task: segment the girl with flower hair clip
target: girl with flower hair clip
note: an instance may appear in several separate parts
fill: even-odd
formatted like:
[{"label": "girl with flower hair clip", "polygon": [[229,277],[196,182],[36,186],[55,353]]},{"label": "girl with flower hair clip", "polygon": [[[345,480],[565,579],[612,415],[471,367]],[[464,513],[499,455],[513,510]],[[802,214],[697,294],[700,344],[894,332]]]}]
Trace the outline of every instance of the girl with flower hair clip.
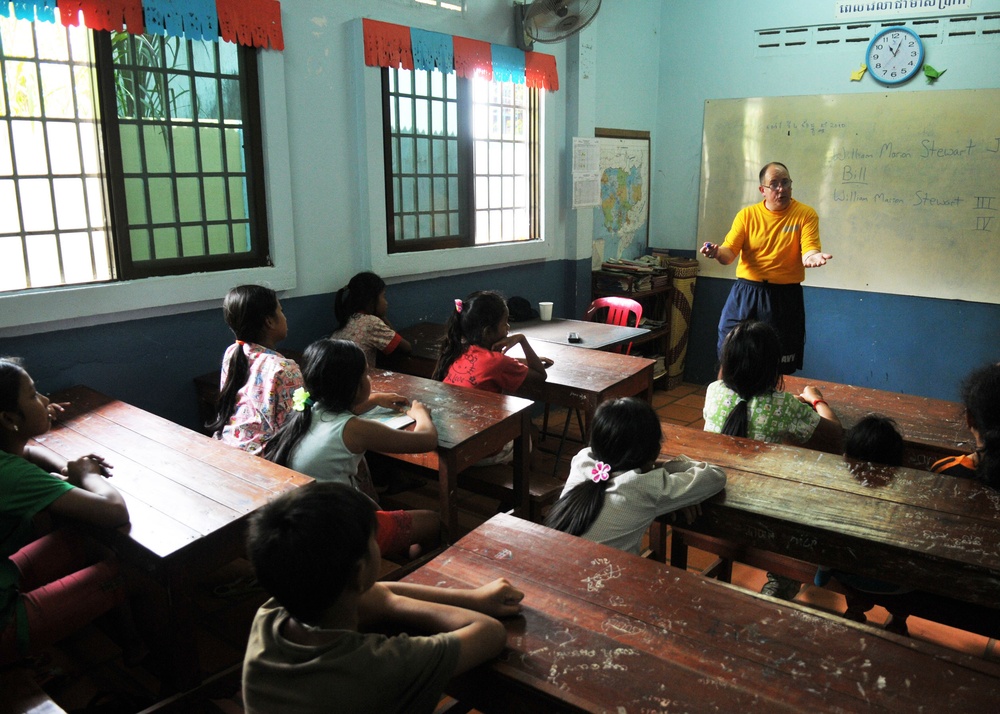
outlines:
[{"label": "girl with flower hair clip", "polygon": [[605,402],[598,407],[593,418],[590,443],[573,458],[568,479],[559,500],[553,505],[544,523],[549,527],[636,554],[641,554],[642,538],[655,518],[664,514],[681,511],[690,523],[700,512],[700,503],[723,489],[726,479],[724,472],[717,467],[680,456],[665,462],[658,462],[662,433],[659,419],[650,404],[637,398],[623,398]]},{"label": "girl with flower hair clip", "polygon": [[[292,398],[292,412],[273,439],[266,444],[262,453],[266,459],[322,481],[337,482],[353,487],[366,495],[377,505],[378,501],[364,458],[366,450],[375,449],[383,453],[420,453],[437,448],[438,436],[429,411],[423,404],[394,393],[372,393],[365,354],[356,343],[346,340],[321,339],[305,348],[302,365],[304,388],[296,389]],[[440,526],[438,513],[428,510],[379,512],[378,542],[383,553],[394,553],[408,549],[411,557],[419,553],[412,545],[427,546],[438,541]],[[416,422],[412,431],[392,428],[376,421],[358,417],[375,406],[405,411]]]}]

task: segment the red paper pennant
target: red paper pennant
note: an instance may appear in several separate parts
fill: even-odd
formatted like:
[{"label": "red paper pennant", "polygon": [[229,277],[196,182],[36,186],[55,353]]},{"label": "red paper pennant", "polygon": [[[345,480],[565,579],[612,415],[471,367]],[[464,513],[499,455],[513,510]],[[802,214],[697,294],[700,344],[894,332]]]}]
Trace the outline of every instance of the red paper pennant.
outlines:
[{"label": "red paper pennant", "polygon": [[470,78],[480,77],[492,81],[493,75],[491,47],[489,43],[456,36],[453,39],[456,76]]},{"label": "red paper pennant", "polygon": [[525,71],[526,85],[531,88],[538,88],[556,92],[559,87],[555,56],[534,52],[525,52]]},{"label": "red paper pennant", "polygon": [[216,0],[219,22],[219,35],[224,40],[238,43],[242,45],[283,50],[284,44],[280,13],[280,3],[276,0]]},{"label": "red paper pennant", "polygon": [[414,69],[410,31],[408,27],[363,18],[363,26],[365,65],[398,68],[410,70]]},{"label": "red paper pennant", "polygon": [[92,30],[111,31],[127,30],[130,34],[143,34],[145,30],[143,11],[141,0],[59,0],[58,4],[62,25],[67,26],[78,26],[81,12],[84,26]]}]

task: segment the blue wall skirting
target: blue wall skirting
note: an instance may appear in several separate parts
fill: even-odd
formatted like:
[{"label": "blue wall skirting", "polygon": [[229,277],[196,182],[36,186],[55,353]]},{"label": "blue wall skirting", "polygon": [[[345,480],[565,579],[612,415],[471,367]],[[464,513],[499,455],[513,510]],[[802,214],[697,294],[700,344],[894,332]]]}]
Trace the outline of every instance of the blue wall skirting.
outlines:
[{"label": "blue wall skirting", "polygon": [[[1000,305],[813,288],[805,288],[808,338],[803,376],[952,400],[958,399],[958,385],[966,373],[985,362],[1000,360]],[[192,428],[199,428],[193,377],[218,368],[220,357],[232,338],[218,309],[3,339],[2,354],[21,356],[42,391],[54,391],[80,383]],[[590,303],[590,260],[542,262],[389,285],[389,319],[398,327],[422,321],[444,322],[453,309],[453,300],[477,289],[497,289],[509,296],[520,295],[532,302],[554,300],[556,317],[580,317]],[[701,277],[697,280],[685,380],[704,384],[713,380],[717,370],[715,351],[717,320],[733,281]],[[335,327],[333,293],[282,300],[289,324],[289,337],[283,345],[300,350],[312,341],[330,333]]]}]

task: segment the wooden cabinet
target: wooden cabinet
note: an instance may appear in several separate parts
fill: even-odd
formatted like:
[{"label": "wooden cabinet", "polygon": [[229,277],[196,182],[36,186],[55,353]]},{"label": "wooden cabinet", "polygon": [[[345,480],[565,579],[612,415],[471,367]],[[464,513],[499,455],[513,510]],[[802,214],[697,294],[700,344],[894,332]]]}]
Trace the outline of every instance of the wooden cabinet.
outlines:
[{"label": "wooden cabinet", "polygon": [[633,342],[632,353],[638,353],[650,358],[658,359],[657,364],[654,368],[654,380],[665,375],[666,370],[663,358],[669,351],[670,329],[670,309],[672,293],[670,274],[666,271],[654,273],[630,273],[600,270],[592,272],[592,299],[609,296],[627,297],[640,303],[643,308],[643,326],[650,329],[649,333]]}]

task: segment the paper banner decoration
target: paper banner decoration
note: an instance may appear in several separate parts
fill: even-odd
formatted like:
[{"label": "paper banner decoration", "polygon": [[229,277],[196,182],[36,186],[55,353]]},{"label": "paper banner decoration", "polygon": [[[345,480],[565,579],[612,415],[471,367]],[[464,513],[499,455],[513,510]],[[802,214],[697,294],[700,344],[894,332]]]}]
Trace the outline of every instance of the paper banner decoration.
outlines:
[{"label": "paper banner decoration", "polygon": [[220,38],[243,45],[284,50],[279,1],[275,0],[0,0],[0,16],[9,17],[12,6],[16,19],[55,22],[57,9],[60,22],[65,26],[78,26],[82,15],[84,26],[92,30],[109,31],[127,30],[130,34],[159,34],[195,40],[216,41]]},{"label": "paper banner decoration", "polygon": [[222,39],[243,45],[280,50],[284,50],[284,43],[280,15],[280,3],[276,0],[215,0],[219,21],[219,34]]},{"label": "paper banner decoration", "polygon": [[218,16],[214,0],[142,0],[147,34],[152,34],[186,38],[192,40],[218,41]]},{"label": "paper banner decoration", "polygon": [[367,66],[425,70],[430,71],[435,69],[446,74],[453,70],[460,77],[525,83],[528,87],[553,91],[559,89],[555,57],[535,52],[526,53],[514,48],[461,37],[442,34],[363,18],[364,59]]},{"label": "paper banner decoration", "polygon": [[542,89],[550,91],[557,91],[559,87],[555,56],[534,52],[525,52],[525,80],[528,87]]},{"label": "paper banner decoration", "polygon": [[63,26],[77,26],[82,13],[84,26],[90,29],[105,31],[122,31],[126,29],[133,34],[145,34],[142,0],[59,0],[58,4]]},{"label": "paper banner decoration", "polygon": [[412,70],[414,66],[410,32],[410,28],[404,26],[370,20],[365,17],[363,25],[365,64],[369,66],[395,67]]},{"label": "paper banner decoration", "polygon": [[525,83],[525,53],[515,48],[493,44],[491,47],[493,80],[505,82],[510,81],[521,84]]},{"label": "paper banner decoration", "polygon": [[455,60],[455,70],[458,77],[472,78],[479,77],[489,80],[493,80],[493,71],[491,45],[486,42],[455,36],[453,41]]},{"label": "paper banner decoration", "polygon": [[454,56],[452,36],[439,33],[410,28],[410,34],[414,69],[430,71],[436,69],[445,74],[451,73],[454,69]]}]

